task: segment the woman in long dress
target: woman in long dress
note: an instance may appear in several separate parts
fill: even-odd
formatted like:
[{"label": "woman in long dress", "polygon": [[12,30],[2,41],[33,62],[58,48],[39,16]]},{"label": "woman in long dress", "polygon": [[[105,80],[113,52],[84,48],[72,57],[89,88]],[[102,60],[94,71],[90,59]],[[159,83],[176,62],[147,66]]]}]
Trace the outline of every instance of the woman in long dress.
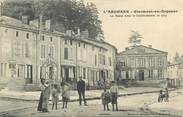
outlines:
[{"label": "woman in long dress", "polygon": [[46,82],[45,80],[44,88],[45,88],[43,92],[42,105],[42,112],[49,112],[48,109],[48,105],[50,94],[50,87],[48,79]]},{"label": "woman in long dress", "polygon": [[45,79],[42,78],[41,80],[41,84],[40,89],[41,87],[41,92],[38,105],[37,111],[42,111],[42,107],[43,99],[44,87]]}]

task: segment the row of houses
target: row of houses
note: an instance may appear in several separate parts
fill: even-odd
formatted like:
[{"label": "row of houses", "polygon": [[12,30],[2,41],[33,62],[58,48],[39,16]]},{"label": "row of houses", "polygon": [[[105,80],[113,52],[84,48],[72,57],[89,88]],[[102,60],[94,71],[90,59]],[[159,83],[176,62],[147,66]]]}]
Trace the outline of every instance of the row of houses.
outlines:
[{"label": "row of houses", "polygon": [[99,39],[94,41],[88,38],[86,31],[83,35],[79,35],[72,36],[71,31],[67,31],[67,33],[62,33],[50,30],[50,21],[46,21],[44,26],[40,29],[39,20],[34,20],[32,24],[30,21],[29,25],[24,17],[22,21],[6,16],[2,16],[0,19],[0,69],[0,79],[16,79],[14,82],[18,81],[22,83],[29,84],[39,84],[41,78],[51,78],[55,82],[64,80],[68,82],[76,82],[80,76],[86,81],[89,86],[94,86],[98,85],[98,82],[109,82],[114,80],[114,72],[116,60],[116,55],[117,51],[115,47],[108,43],[104,41]]},{"label": "row of houses", "polygon": [[167,59],[168,52],[166,52],[155,49],[150,46],[137,45],[126,49],[125,51],[118,53],[116,47],[106,42],[102,38],[94,39],[89,39],[87,31],[80,32],[79,29],[77,34],[73,35],[71,31],[66,31],[66,33],[63,33],[51,30],[51,21],[49,20],[44,21],[44,25],[39,22],[43,22],[41,18],[28,22],[27,17],[22,17],[22,20],[18,20],[10,17],[5,16],[1,16],[0,19],[0,81],[6,81],[15,84],[12,86],[31,85],[38,85],[40,82],[40,78],[47,78],[52,79],[53,82],[60,82],[64,80],[73,83],[77,82],[78,78],[81,77],[86,81],[88,86],[95,87],[101,84],[108,83],[113,80],[132,79],[140,81],[149,80],[157,80],[164,79],[172,76],[166,72],[170,72],[171,66],[168,66]]}]

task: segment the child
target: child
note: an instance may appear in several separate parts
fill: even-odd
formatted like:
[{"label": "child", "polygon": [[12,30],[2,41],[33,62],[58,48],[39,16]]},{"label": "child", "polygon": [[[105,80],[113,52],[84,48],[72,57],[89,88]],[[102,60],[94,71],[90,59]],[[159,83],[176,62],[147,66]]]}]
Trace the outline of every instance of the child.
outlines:
[{"label": "child", "polygon": [[55,84],[53,85],[52,96],[52,110],[54,109],[54,105],[56,110],[57,110],[57,106],[58,98],[58,94],[57,85]]},{"label": "child", "polygon": [[164,93],[165,97],[165,101],[168,102],[169,100],[169,93],[168,88],[165,88],[165,95]]},{"label": "child", "polygon": [[106,110],[106,106],[108,111],[109,111],[109,106],[108,105],[110,101],[110,93],[108,91],[107,92],[105,88],[104,91],[101,95],[102,103],[104,107],[104,111]]},{"label": "child", "polygon": [[112,81],[111,84],[112,85],[110,89],[111,97],[111,101],[113,109],[114,112],[114,105],[116,105],[116,111],[118,111],[118,105],[117,101],[118,95],[118,87],[115,82],[116,81]]},{"label": "child", "polygon": [[160,90],[158,100],[158,102],[162,102],[165,97],[165,95],[164,95],[162,90]]},{"label": "child", "polygon": [[62,89],[62,93],[63,107],[61,108],[67,108],[67,105],[70,98],[70,84],[63,82],[61,83]]}]

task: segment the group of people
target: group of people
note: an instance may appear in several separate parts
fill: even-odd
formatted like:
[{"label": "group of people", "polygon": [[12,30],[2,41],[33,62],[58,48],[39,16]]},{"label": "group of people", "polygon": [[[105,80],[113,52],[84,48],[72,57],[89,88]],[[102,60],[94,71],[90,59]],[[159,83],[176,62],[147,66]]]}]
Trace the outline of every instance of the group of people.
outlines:
[{"label": "group of people", "polygon": [[159,91],[158,102],[162,102],[164,100],[166,102],[170,101],[169,100],[169,93],[168,88],[165,88],[165,91],[161,90]]},{"label": "group of people", "polygon": [[[49,112],[48,109],[48,105],[50,96],[51,94],[52,100],[52,111],[54,108],[57,109],[57,105],[59,100],[59,96],[61,93],[63,104],[62,108],[67,108],[68,104],[68,102],[70,99],[70,95],[71,85],[69,83],[65,82],[64,81],[60,83],[60,86],[56,84],[50,85],[49,80],[43,79],[41,79],[41,92],[39,101],[37,111],[45,112]],[[79,96],[79,105],[82,105],[82,99],[83,99],[85,107],[86,105],[87,107],[87,103],[85,97],[85,83],[82,79],[82,77],[80,77],[79,81],[77,83],[77,89]]]}]

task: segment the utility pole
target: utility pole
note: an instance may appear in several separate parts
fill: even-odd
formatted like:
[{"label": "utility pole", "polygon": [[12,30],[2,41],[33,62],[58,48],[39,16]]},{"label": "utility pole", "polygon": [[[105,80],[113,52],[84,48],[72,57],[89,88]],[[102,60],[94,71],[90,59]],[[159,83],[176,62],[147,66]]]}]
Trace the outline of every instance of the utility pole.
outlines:
[{"label": "utility pole", "polygon": [[78,68],[77,70],[78,66],[78,48],[77,44],[78,46],[78,41],[76,39],[76,76],[75,74],[76,78],[76,82],[77,82],[78,76],[78,71],[77,73]]}]

